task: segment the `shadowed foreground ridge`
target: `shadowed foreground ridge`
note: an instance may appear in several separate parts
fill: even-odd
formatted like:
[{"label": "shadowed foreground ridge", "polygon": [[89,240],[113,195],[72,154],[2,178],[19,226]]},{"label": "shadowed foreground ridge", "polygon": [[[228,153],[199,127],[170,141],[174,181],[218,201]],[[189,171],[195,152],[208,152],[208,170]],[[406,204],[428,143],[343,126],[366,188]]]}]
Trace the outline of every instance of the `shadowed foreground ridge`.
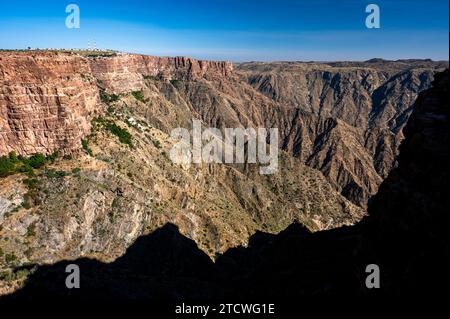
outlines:
[{"label": "shadowed foreground ridge", "polygon": [[[420,94],[411,117],[404,131],[405,139],[400,150],[399,164],[382,184],[369,209],[369,217],[356,226],[315,233],[311,233],[299,224],[293,224],[278,235],[256,233],[251,239],[248,248],[241,247],[229,250],[213,263],[192,241],[179,233],[176,226],[168,224],[147,236],[141,237],[127,250],[126,254],[110,264],[84,259],[40,267],[28,280],[25,287],[4,299],[74,298],[79,299],[110,298],[143,299],[197,299],[266,297],[281,298],[318,294],[322,295],[409,294],[433,294],[444,279],[448,256],[448,241],[444,239],[445,226],[444,217],[448,209],[447,163],[448,159],[448,70],[435,76],[434,86]],[[381,289],[374,291],[365,288],[365,266],[372,263],[379,264],[381,271]],[[79,264],[81,271],[81,289],[68,290],[65,286],[65,266],[71,263]]]}]

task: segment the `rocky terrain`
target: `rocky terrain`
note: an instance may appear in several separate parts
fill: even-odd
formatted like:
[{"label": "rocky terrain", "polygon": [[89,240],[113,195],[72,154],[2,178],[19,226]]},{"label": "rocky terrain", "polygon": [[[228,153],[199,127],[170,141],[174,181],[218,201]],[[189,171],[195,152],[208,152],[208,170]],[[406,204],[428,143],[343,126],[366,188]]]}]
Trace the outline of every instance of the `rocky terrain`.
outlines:
[{"label": "rocky terrain", "polygon": [[[393,309],[409,310],[411,298],[407,304],[399,303],[399,297],[421,298],[430,296],[436,306],[443,300],[441,284],[448,281],[447,267],[449,250],[444,219],[448,209],[448,99],[449,77],[448,70],[437,75],[432,87],[419,95],[411,117],[404,131],[405,139],[400,149],[399,164],[382,184],[369,209],[369,216],[357,225],[312,233],[296,222],[277,235],[259,232],[251,237],[248,247],[236,247],[225,252],[214,263],[197,246],[194,241],[183,236],[175,225],[169,223],[150,234],[137,239],[124,255],[109,264],[86,258],[75,260],[81,269],[82,289],[69,290],[65,286],[65,266],[74,261],[65,261],[52,265],[39,267],[32,275],[24,288],[9,296],[5,300],[94,300],[128,299],[152,301],[152,311],[158,310],[158,300],[269,300],[277,303],[278,313],[287,308],[298,311],[298,300],[305,302],[302,309],[310,304],[309,296],[321,296],[317,304],[330,303],[326,296],[333,296],[332,300],[347,301],[349,297],[360,302],[367,300],[355,297],[370,296],[370,300],[388,302],[389,298],[378,299],[373,297],[395,296]],[[367,289],[365,282],[367,264],[377,263],[381,271],[381,289]],[[173,309],[160,309],[167,313]],[[18,272],[30,268],[23,267]]]},{"label": "rocky terrain", "polygon": [[[313,232],[354,224],[365,215],[368,201],[394,166],[398,148],[403,138],[402,129],[410,116],[417,94],[430,86],[435,71],[447,67],[448,63],[417,60],[392,62],[376,60],[359,63],[250,63],[236,65],[226,62],[199,61],[187,58],[163,58],[124,54],[102,57],[88,57],[73,53],[35,52],[0,52],[0,152],[3,162],[14,162],[0,179],[0,293],[12,291],[22,284],[28,270],[18,270],[22,265],[50,263],[83,256],[109,262],[122,255],[139,236],[151,233],[168,223],[176,224],[182,235],[195,241],[199,248],[212,258],[236,246],[246,246],[249,238],[258,231],[276,234],[296,220]],[[169,137],[171,129],[177,127],[191,128],[191,118],[201,119],[206,127],[278,127],[280,131],[279,171],[273,175],[259,175],[255,165],[192,164],[179,166],[172,163],[168,155],[175,141]],[[44,164],[29,167],[30,155],[42,152],[47,158]]]},{"label": "rocky terrain", "polygon": [[308,165],[321,171],[328,179],[344,196],[360,206],[365,207],[369,198],[376,192],[380,183],[395,165],[395,160],[399,146],[403,138],[402,129],[406,123],[412,110],[412,106],[419,92],[428,87],[436,70],[445,68],[449,64],[422,60],[387,61],[375,59],[363,63],[349,62],[323,64],[311,63],[245,63],[238,66],[248,83],[257,90],[277,103],[283,109],[280,127],[285,127],[282,147]]}]

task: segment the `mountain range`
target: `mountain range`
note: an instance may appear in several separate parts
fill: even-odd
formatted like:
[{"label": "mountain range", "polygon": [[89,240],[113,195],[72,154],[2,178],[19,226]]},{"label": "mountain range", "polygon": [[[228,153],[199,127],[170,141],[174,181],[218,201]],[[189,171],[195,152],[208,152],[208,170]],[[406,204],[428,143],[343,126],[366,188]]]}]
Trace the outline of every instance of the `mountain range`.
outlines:
[{"label": "mountain range", "polygon": [[[114,262],[104,272],[125,271],[123,265],[135,265],[130,258],[143,258],[139,247],[146,247],[165,260],[166,256],[156,248],[163,240],[169,249],[198,261],[199,268],[188,272],[190,266],[173,255],[167,260],[168,273],[180,266],[182,276],[189,272],[192,282],[199,282],[197,270],[205,268],[206,284],[217,285],[208,275],[224,267],[224,278],[238,269],[248,278],[260,260],[264,260],[260,267],[279,259],[280,268],[285,257],[272,255],[298,249],[295,243],[311,242],[300,253],[311,263],[317,262],[319,251],[336,264],[337,252],[345,254],[357,250],[354,244],[338,244],[347,241],[370,246],[369,252],[383,261],[383,254],[377,251],[398,229],[397,219],[383,211],[403,211],[401,207],[391,207],[401,183],[395,176],[409,178],[401,161],[415,163],[421,145],[431,153],[441,154],[438,144],[420,144],[420,140],[444,136],[426,129],[415,137],[413,133],[431,121],[440,121],[444,115],[428,116],[424,108],[442,103],[430,87],[436,73],[448,68],[448,63],[425,60],[390,61],[375,59],[363,62],[258,62],[240,63],[201,61],[183,57],[167,58],[118,53],[94,53],[33,51],[29,52],[6,51],[0,53],[0,153],[3,157],[0,175],[0,294],[16,291],[33,271],[28,265],[52,264],[64,260],[87,258],[83,262],[96,269],[98,263]],[[191,128],[192,119],[200,119],[206,127],[224,128],[275,127],[280,131],[278,173],[261,176],[253,164],[207,164],[175,165],[168,156],[175,141],[169,135],[175,127]],[[337,291],[342,288],[329,273],[330,280],[319,283],[306,271],[299,274],[307,292],[324,291],[327,284]],[[423,223],[423,217],[409,218],[399,215],[400,224]],[[414,146],[402,146],[402,155],[398,157],[400,146],[408,132]],[[419,163],[408,165],[422,175],[413,184],[415,188],[424,177]],[[350,257],[337,268],[342,270],[356,261]],[[256,282],[266,272],[260,268],[251,279]],[[349,272],[350,282],[358,282],[359,275]],[[308,270],[311,265],[294,263],[298,269]],[[152,265],[151,274],[165,271]],[[290,242],[293,235],[292,246],[276,242]],[[448,82],[444,74],[438,82]],[[251,287],[241,287],[248,294]],[[359,254],[358,263],[366,258]]]}]

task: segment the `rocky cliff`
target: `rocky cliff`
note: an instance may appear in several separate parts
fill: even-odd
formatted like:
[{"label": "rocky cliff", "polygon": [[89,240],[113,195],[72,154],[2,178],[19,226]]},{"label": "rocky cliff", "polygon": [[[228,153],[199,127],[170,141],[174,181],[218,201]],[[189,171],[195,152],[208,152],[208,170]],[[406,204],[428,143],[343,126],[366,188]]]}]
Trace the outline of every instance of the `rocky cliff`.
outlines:
[{"label": "rocky cliff", "polygon": [[80,139],[90,131],[90,121],[93,115],[101,111],[101,106],[97,87],[94,81],[86,76],[90,73],[90,66],[88,60],[72,55],[63,55],[47,53],[34,54],[16,53],[2,53],[0,55],[0,154],[4,155],[14,150],[17,154],[48,153],[59,150],[67,154],[81,147]]},{"label": "rocky cliff", "polygon": [[379,60],[373,60],[365,62],[355,62],[320,64],[314,63],[244,63],[237,67],[249,84],[276,103],[284,111],[275,113],[282,118],[279,127],[286,127],[283,131],[283,147],[308,165],[322,171],[332,184],[345,196],[358,205],[365,206],[369,198],[376,192],[379,185],[394,166],[398,148],[403,138],[402,130],[412,110],[412,106],[419,92],[429,87],[435,71],[444,69],[448,64],[444,62],[435,62],[420,60],[389,61]]},{"label": "rocky cliff", "polygon": [[[61,156],[47,160],[44,165],[9,174],[11,167],[27,168],[14,154],[0,158],[6,164],[5,177],[0,178],[0,267],[5,274],[0,289],[4,292],[15,289],[24,277],[10,270],[29,263],[53,263],[63,259],[74,259],[82,256],[107,261],[116,259],[138,238],[168,223],[176,224],[181,234],[191,239],[212,258],[232,247],[247,245],[248,239],[258,231],[276,234],[296,220],[312,232],[355,224],[364,216],[368,200],[394,165],[399,142],[403,139],[402,130],[413,108],[413,97],[430,85],[434,71],[444,67],[445,63],[425,61],[377,62],[332,64],[300,63],[240,64],[234,71],[231,63],[201,61],[185,58],[162,58],[125,54],[91,57],[73,53],[29,52],[1,52],[0,57],[0,121],[1,127],[0,156],[13,151],[26,156],[38,152],[49,154],[59,151]],[[168,155],[175,141],[168,135],[173,127],[191,128],[191,118],[201,119],[206,127],[278,127],[280,131],[279,170],[273,175],[261,176],[254,165],[223,165],[219,164],[173,165]]]},{"label": "rocky cliff", "polygon": [[145,86],[145,78],[149,77],[168,80],[175,79],[191,81],[201,78],[227,77],[232,74],[232,63],[201,61],[183,57],[165,58],[137,55],[118,55],[111,57],[88,58],[75,54],[43,52],[36,53],[20,52],[0,52],[0,154],[8,154],[11,150],[23,155],[40,152],[48,154],[58,150],[69,154],[81,148],[80,140],[90,132],[90,120],[104,111],[99,95],[99,87],[115,94],[140,90]]},{"label": "rocky cliff", "polygon": [[[358,300],[358,302],[389,301],[386,296],[394,297],[391,309],[399,309],[403,314],[410,306],[411,299],[422,303],[430,296],[434,307],[445,304],[442,293],[442,284],[448,281],[448,243],[444,220],[448,210],[448,98],[449,78],[448,70],[437,75],[432,87],[420,94],[404,132],[405,138],[400,150],[399,164],[382,184],[365,221],[354,226],[312,233],[296,222],[277,235],[259,232],[252,236],[248,246],[229,249],[213,263],[191,240],[181,235],[176,225],[167,224],[148,235],[137,239],[123,256],[108,264],[86,258],[39,267],[30,278],[24,288],[4,299],[9,300],[77,300],[122,299],[145,300],[147,307],[153,301],[152,308],[169,312],[157,303],[161,300],[184,300],[199,299],[213,302],[217,300],[271,300],[285,313],[286,309],[298,311],[298,300],[307,300],[308,306],[313,301],[305,297],[320,296],[317,306],[322,305],[327,296],[339,301]],[[82,288],[71,290],[65,288],[65,266],[74,262],[81,267]],[[368,275],[365,271],[367,264],[377,264],[380,270],[380,289],[368,289],[364,281]],[[401,297],[410,297],[407,304],[399,303]]]}]

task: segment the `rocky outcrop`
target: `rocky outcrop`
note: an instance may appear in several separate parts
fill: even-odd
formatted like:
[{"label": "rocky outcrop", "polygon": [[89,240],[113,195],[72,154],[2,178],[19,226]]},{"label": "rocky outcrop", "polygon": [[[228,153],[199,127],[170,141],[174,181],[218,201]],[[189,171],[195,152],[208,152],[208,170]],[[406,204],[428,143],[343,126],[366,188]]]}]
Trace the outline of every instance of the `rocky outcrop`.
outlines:
[{"label": "rocky outcrop", "polygon": [[[283,132],[283,148],[309,165],[322,171],[332,184],[353,202],[365,207],[369,198],[376,192],[381,182],[395,165],[399,146],[403,138],[402,130],[412,111],[414,102],[420,92],[429,87],[435,71],[442,70],[449,63],[421,60],[385,61],[381,60],[373,60],[365,62],[341,62],[325,64],[311,63],[243,63],[236,68],[254,88],[272,100],[282,110],[276,112],[274,117],[282,117],[278,127],[287,127]],[[266,118],[273,115],[268,111]],[[270,118],[269,123],[276,121]]]},{"label": "rocky outcrop", "polygon": [[107,57],[91,59],[90,64],[93,76],[99,80],[100,84],[105,87],[108,91],[115,93],[124,93],[137,90],[142,90],[145,86],[145,78],[151,78],[165,80],[175,80],[194,81],[202,78],[213,79],[227,78],[233,75],[233,65],[229,62],[202,61],[184,57],[178,57],[170,58],[127,54],[123,54],[112,58]]},{"label": "rocky outcrop", "polygon": [[[55,162],[34,171],[35,176],[11,175],[0,180],[0,272],[29,263],[53,263],[63,259],[74,259],[81,256],[110,261],[120,256],[137,237],[148,234],[168,222],[177,225],[181,234],[195,241],[200,249],[212,258],[234,247],[247,245],[249,238],[257,232],[278,233],[295,220],[304,226],[305,233],[327,230],[357,223],[364,216],[367,203],[385,177],[394,167],[398,146],[403,138],[402,128],[413,110],[413,98],[428,87],[434,72],[443,64],[427,61],[391,62],[370,61],[362,64],[274,63],[240,64],[235,71],[230,63],[198,61],[186,58],[160,58],[126,54],[90,57],[72,53],[30,52],[1,52],[0,57],[0,122],[1,128],[0,155],[13,151],[22,154],[61,152],[65,155],[78,152],[77,156],[59,157]],[[273,175],[261,176],[254,165],[212,164],[174,166],[168,155],[174,142],[169,133],[175,127],[191,128],[193,118],[201,119],[205,127],[278,127],[280,132],[279,170]],[[18,287],[8,282],[2,291]]]},{"label": "rocky outcrop", "polygon": [[122,93],[140,90],[145,86],[145,78],[155,78],[167,80],[175,79],[192,81],[202,78],[218,78],[231,76],[233,69],[232,64],[227,62],[219,62],[201,61],[183,57],[165,58],[126,54],[121,54],[110,57],[87,58],[77,54],[42,52],[0,52],[0,154],[6,154],[12,150],[24,155],[38,152],[49,154],[56,150],[69,154],[80,149],[80,140],[90,132],[90,121],[94,115],[101,114],[104,109],[99,97],[99,88],[105,89],[110,93]]},{"label": "rocky outcrop", "polygon": [[0,55],[0,154],[4,155],[11,151],[21,154],[42,153],[48,154],[60,149],[63,153],[70,153],[81,148],[80,138],[90,132],[90,118],[101,109],[97,86],[90,76],[90,66],[87,60],[74,55],[43,53],[36,54],[14,53],[1,53]]},{"label": "rocky outcrop", "polygon": [[281,134],[280,147],[298,158],[304,163],[322,172],[336,189],[355,204],[365,208],[368,200],[376,191],[380,183],[394,166],[399,145],[403,138],[402,130],[412,110],[412,105],[418,93],[428,87],[435,71],[444,67],[447,63],[424,60],[345,62],[324,64],[314,63],[240,63],[235,71],[229,62],[201,61],[183,57],[169,58],[127,54],[118,54],[111,56],[84,57],[78,54],[39,52],[2,52],[0,58],[0,155],[13,150],[20,154],[49,153],[59,149],[63,154],[75,152],[80,149],[80,140],[90,132],[90,119],[106,109],[99,97],[99,88],[110,94],[127,94],[134,91],[141,91],[145,93],[149,109],[146,115],[154,124],[168,133],[172,127],[187,126],[192,117],[200,118],[210,127],[278,127]]},{"label": "rocky outcrop", "polygon": [[[247,247],[239,247],[228,250],[213,263],[196,247],[195,243],[180,234],[179,228],[171,224],[166,224],[147,236],[138,239],[127,251],[125,255],[108,264],[84,258],[73,261],[63,261],[54,265],[40,266],[22,290],[3,298],[7,300],[20,300],[35,299],[52,300],[59,298],[72,301],[77,300],[121,299],[144,300],[155,303],[155,308],[168,313],[167,309],[158,308],[158,302],[194,298],[213,301],[220,299],[264,300],[289,301],[282,306],[298,312],[298,304],[290,301],[312,296],[331,297],[346,302],[350,299],[364,301],[363,297],[384,302],[389,299],[376,297],[395,297],[395,307],[402,297],[410,297],[407,305],[400,303],[399,309],[403,314],[411,299],[427,305],[426,300],[431,300],[434,309],[442,299],[442,284],[448,281],[448,244],[445,218],[448,212],[448,100],[449,76],[447,71],[437,75],[432,88],[420,94],[413,113],[404,131],[405,138],[400,151],[399,164],[383,183],[369,210],[370,215],[361,223],[355,226],[319,232],[313,234],[296,222],[277,235],[259,232],[252,236]],[[82,289],[65,289],[66,266],[73,262],[81,267]],[[368,275],[365,271],[368,264],[377,264],[380,270],[380,288],[369,290],[365,283]],[[323,297],[319,301],[323,307]]]}]

